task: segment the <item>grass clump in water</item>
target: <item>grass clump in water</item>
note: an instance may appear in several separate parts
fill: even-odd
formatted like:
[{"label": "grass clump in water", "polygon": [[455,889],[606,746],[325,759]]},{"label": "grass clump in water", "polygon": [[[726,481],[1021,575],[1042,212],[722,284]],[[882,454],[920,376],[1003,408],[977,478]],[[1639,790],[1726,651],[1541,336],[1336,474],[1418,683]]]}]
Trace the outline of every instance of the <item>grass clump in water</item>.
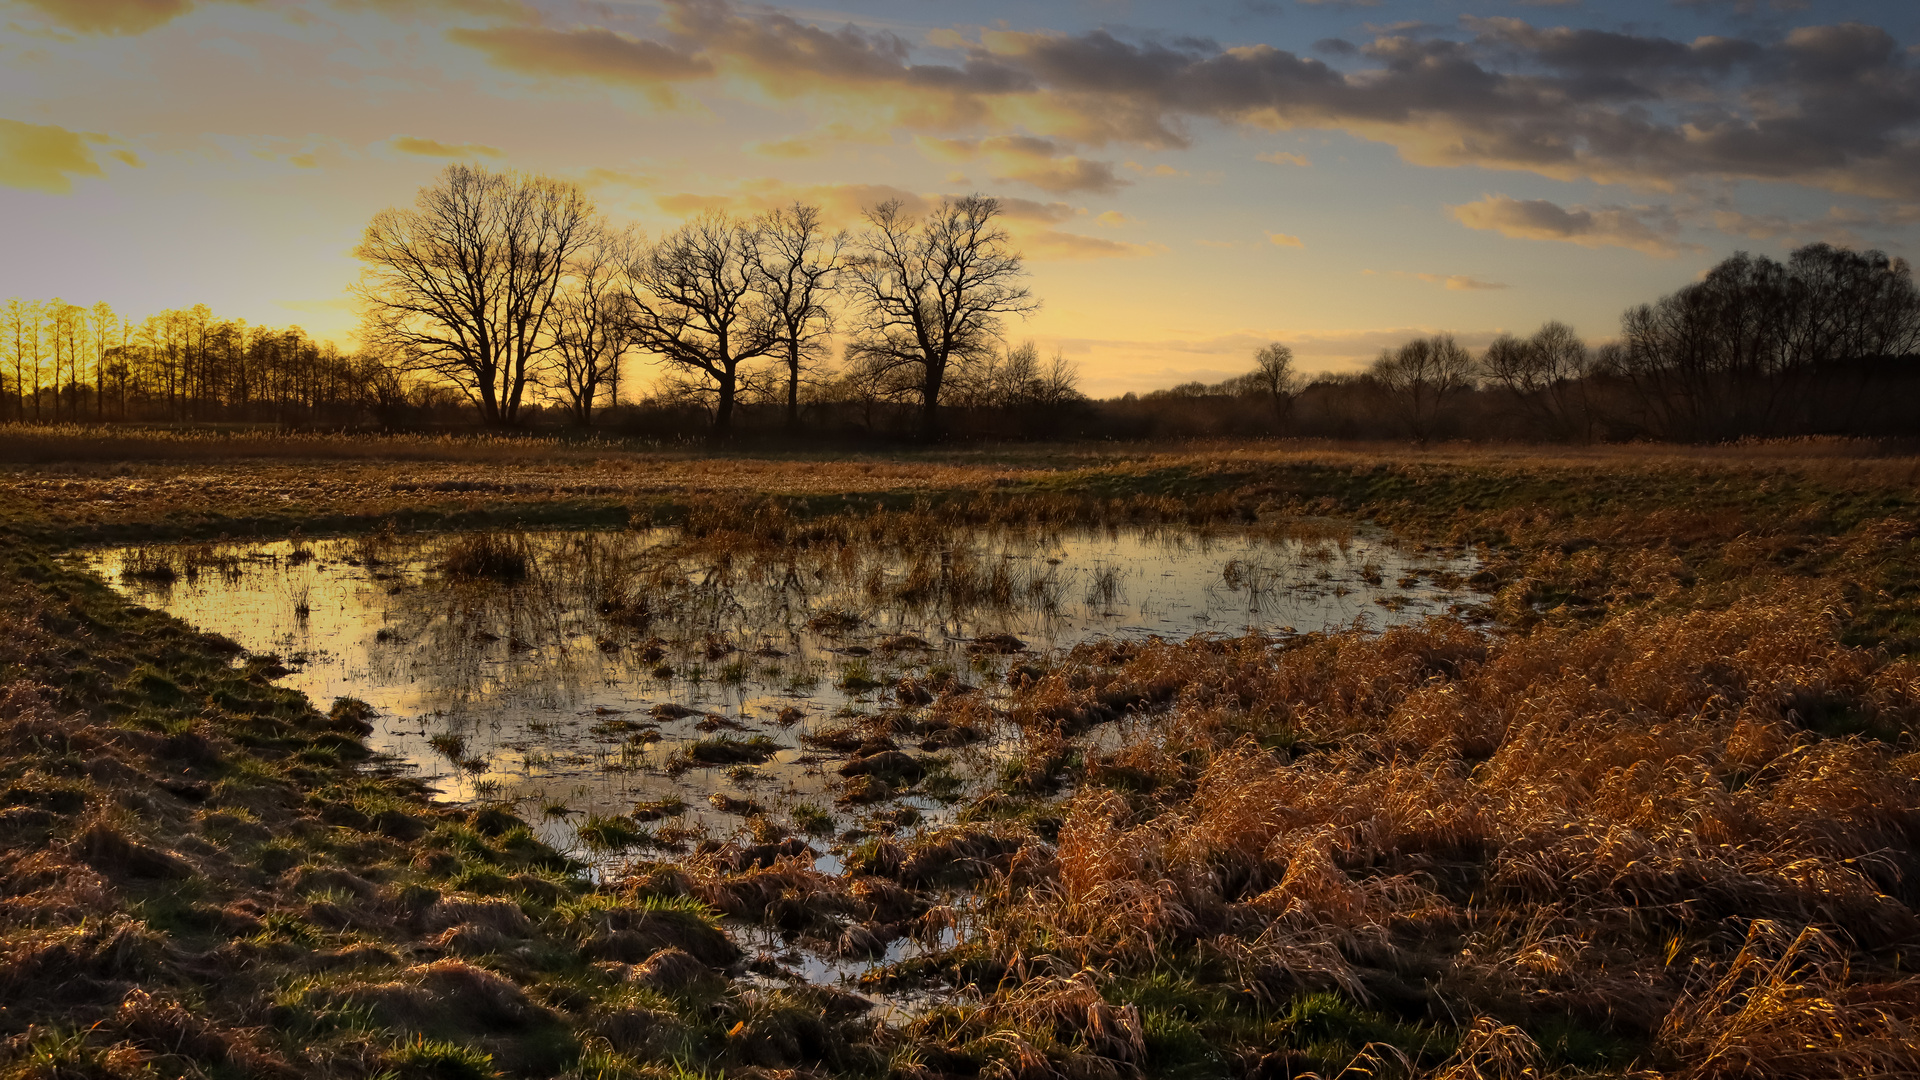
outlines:
[{"label": "grass clump in water", "polygon": [[522,535],[493,532],[463,534],[447,545],[442,554],[439,566],[448,577],[459,580],[489,580],[505,582],[519,581],[527,577],[533,562],[527,539]]},{"label": "grass clump in water", "polygon": [[789,815],[797,829],[808,836],[822,836],[831,835],[835,830],[835,818],[830,812],[812,803],[802,802],[790,808]]},{"label": "grass clump in water", "polygon": [[786,747],[769,736],[762,734],[743,739],[723,734],[693,741],[676,750],[669,760],[669,767],[715,766],[764,763]]},{"label": "grass clump in water", "polygon": [[650,834],[631,819],[620,815],[591,814],[574,830],[581,841],[591,849],[601,851],[617,851],[650,839]]}]

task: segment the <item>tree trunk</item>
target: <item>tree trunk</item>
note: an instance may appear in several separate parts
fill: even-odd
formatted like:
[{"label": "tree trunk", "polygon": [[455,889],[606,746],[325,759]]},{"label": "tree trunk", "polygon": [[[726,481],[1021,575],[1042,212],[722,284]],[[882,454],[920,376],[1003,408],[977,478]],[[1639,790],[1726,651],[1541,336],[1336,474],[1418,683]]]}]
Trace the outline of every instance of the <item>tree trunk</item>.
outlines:
[{"label": "tree trunk", "polygon": [[800,370],[799,348],[797,343],[789,342],[787,362],[789,370],[786,424],[789,434],[798,432],[799,426],[798,386]]},{"label": "tree trunk", "polygon": [[921,437],[927,441],[936,441],[940,436],[939,401],[943,372],[929,367],[923,391],[923,408]]},{"label": "tree trunk", "polygon": [[480,393],[480,407],[483,424],[490,427],[502,427],[501,412],[490,372],[485,372],[475,381]]},{"label": "tree trunk", "polygon": [[723,437],[730,433],[736,393],[736,378],[733,370],[728,369],[717,377],[717,401],[713,429],[716,437]]}]

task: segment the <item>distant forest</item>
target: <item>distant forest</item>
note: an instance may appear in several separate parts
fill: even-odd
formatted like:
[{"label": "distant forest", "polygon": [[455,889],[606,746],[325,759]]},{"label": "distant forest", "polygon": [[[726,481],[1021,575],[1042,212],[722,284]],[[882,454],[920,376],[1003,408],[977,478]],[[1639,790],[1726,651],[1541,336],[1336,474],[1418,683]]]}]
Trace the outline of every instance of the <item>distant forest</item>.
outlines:
[{"label": "distant forest", "polygon": [[[293,328],[253,327],[198,306],[129,320],[104,304],[12,300],[0,307],[0,419],[28,423],[237,424],[387,430],[466,427],[573,429],[653,439],[1142,439],[1201,436],[1718,442],[1750,437],[1920,435],[1920,298],[1905,260],[1821,244],[1800,247],[1784,262],[1740,252],[1679,291],[1625,311],[1616,338],[1593,347],[1555,321],[1526,337],[1502,336],[1476,355],[1445,333],[1388,349],[1363,373],[1302,377],[1283,342],[1262,346],[1239,377],[1105,400],[1087,399],[1071,362],[1004,339],[1003,317],[1036,309],[992,198],[951,199],[916,219],[895,202],[870,209],[859,234],[824,230],[818,209],[800,204],[750,219],[704,214],[651,244],[602,220],[575,185],[454,165],[410,207],[382,212],[362,240],[362,350],[346,354]],[[643,362],[662,370],[644,396],[620,396]]]}]

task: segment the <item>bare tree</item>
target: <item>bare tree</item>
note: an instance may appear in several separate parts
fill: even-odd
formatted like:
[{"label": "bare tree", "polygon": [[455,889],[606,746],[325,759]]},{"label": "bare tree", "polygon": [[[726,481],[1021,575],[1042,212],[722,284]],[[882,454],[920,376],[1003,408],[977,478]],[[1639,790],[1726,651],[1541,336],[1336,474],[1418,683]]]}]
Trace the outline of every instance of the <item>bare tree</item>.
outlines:
[{"label": "bare tree", "polygon": [[1076,365],[1057,349],[1050,359],[1042,362],[1037,345],[1031,340],[952,365],[948,374],[945,395],[951,404],[975,408],[1023,409],[1056,407],[1085,399],[1078,389],[1079,374]]},{"label": "bare tree", "polygon": [[104,397],[106,389],[106,355],[112,345],[112,337],[120,322],[112,309],[104,300],[94,304],[88,312],[92,320],[91,332],[94,362],[95,420],[104,419]]},{"label": "bare tree", "polygon": [[1583,440],[1590,436],[1591,413],[1586,397],[1589,377],[1595,370],[1592,354],[1571,327],[1557,321],[1548,321],[1526,340],[1503,334],[1490,344],[1481,362],[1487,376],[1509,391],[1521,408],[1551,437]]},{"label": "bare tree", "polygon": [[1443,405],[1448,399],[1472,387],[1473,362],[1470,354],[1448,333],[1429,338],[1417,339],[1392,350],[1384,350],[1369,370],[1370,376],[1385,394],[1413,438],[1422,445],[1431,439]]},{"label": "bare tree", "polygon": [[[40,318],[39,303],[12,298],[0,311],[0,331],[4,332],[9,356],[14,375],[15,419],[23,422],[26,418],[26,389],[28,370],[32,371],[37,383],[40,357],[37,342]],[[39,404],[36,393],[34,405],[37,416]]]},{"label": "bare tree", "polygon": [[858,312],[850,359],[875,366],[908,368],[915,374],[921,402],[923,436],[937,436],[939,399],[950,365],[994,350],[1002,317],[1009,314],[1028,315],[1040,306],[1018,279],[1024,274],[1021,256],[1009,248],[1009,234],[994,223],[1001,210],[997,200],[976,195],[944,202],[923,220],[908,217],[897,199],[867,210],[868,227],[847,267]]},{"label": "bare tree", "polygon": [[1260,347],[1255,356],[1255,369],[1244,377],[1243,385],[1257,395],[1268,399],[1274,411],[1276,424],[1285,425],[1299,392],[1299,377],[1294,368],[1294,359],[1290,347],[1279,343],[1269,343]]},{"label": "bare tree", "polygon": [[634,261],[628,275],[633,344],[697,379],[696,388],[713,401],[715,433],[730,431],[735,403],[743,388],[743,364],[770,354],[781,340],[781,327],[757,291],[754,264],[755,239],[753,227],[722,214],[707,214],[681,227]]},{"label": "bare tree", "polygon": [[633,324],[624,276],[635,258],[637,243],[633,231],[605,229],[578,252],[556,307],[555,361],[550,367],[550,383],[560,396],[573,422],[583,428],[591,425],[594,410],[602,396],[617,394],[621,362],[633,344]]},{"label": "bare tree", "polygon": [[756,222],[752,260],[756,286],[778,331],[777,351],[786,368],[786,423],[790,432],[799,429],[800,386],[804,367],[820,358],[833,328],[833,313],[827,304],[834,291],[849,237],[844,230],[830,235],[823,229],[820,208],[795,202],[791,207],[769,211]]},{"label": "bare tree", "polygon": [[556,321],[560,287],[576,254],[595,239],[601,225],[579,186],[545,177],[492,172],[464,164],[449,165],[435,184],[420,191],[415,207],[385,209],[371,221],[355,254],[366,264],[357,292],[363,304],[363,339],[371,347],[392,353],[411,369],[433,373],[455,384],[479,409],[484,423],[503,427],[517,422],[525,389],[547,354],[557,346]]}]

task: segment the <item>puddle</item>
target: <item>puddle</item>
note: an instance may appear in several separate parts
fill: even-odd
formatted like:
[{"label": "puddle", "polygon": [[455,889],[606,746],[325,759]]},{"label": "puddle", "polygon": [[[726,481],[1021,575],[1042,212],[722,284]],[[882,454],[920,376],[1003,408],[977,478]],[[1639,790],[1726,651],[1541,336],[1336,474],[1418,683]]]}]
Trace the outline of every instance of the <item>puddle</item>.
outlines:
[{"label": "puddle", "polygon": [[[527,533],[503,537],[510,579],[458,578],[447,567],[476,558],[472,536],[442,535],[226,545],[164,545],[88,552],[92,568],[135,599],[281,660],[291,670],[279,680],[324,706],[338,696],[362,698],[379,710],[371,747],[414,768],[444,799],[511,798],[557,847],[579,850],[577,830],[588,814],[626,814],[638,803],[682,803],[646,825],[668,841],[734,834],[748,812],[820,811],[817,830],[941,823],[952,803],[918,793],[865,809],[836,808],[830,783],[846,755],[808,748],[803,738],[889,708],[915,708],[915,685],[969,684],[997,701],[1008,670],[1097,639],[1311,631],[1414,621],[1446,609],[1473,560],[1417,553],[1335,522],[1239,529],[1122,528],[1067,532],[984,530],[949,534],[938,545],[830,544],[763,550],[711,549],[672,529]],[[942,753],[947,798],[963,795],[1011,745],[1005,734]],[[716,766],[686,759],[704,738],[748,760]]]}]

